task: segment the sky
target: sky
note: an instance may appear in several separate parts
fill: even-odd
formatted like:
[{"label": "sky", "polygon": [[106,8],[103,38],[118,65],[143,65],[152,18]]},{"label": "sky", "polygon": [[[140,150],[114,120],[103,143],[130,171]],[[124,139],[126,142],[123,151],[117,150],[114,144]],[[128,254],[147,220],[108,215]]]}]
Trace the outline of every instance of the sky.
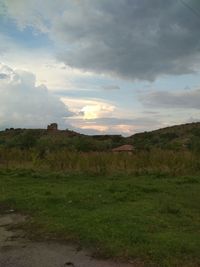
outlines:
[{"label": "sky", "polygon": [[0,0],[0,129],[11,128],[46,128],[47,124],[57,122],[60,129],[70,129],[86,134],[120,134],[128,136],[138,132],[148,131],[177,124],[200,121],[200,0],[42,0]]}]

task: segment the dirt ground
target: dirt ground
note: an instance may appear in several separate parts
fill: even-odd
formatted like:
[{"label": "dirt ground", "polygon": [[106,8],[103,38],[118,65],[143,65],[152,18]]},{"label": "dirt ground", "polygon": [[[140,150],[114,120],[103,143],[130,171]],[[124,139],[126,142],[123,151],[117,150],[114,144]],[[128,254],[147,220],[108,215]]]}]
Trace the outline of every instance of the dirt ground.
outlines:
[{"label": "dirt ground", "polygon": [[76,248],[69,245],[61,244],[54,242],[34,242],[28,239],[23,231],[18,229],[14,227],[16,224],[24,222],[26,219],[23,215],[15,214],[12,210],[11,213],[4,214],[0,214],[0,267],[64,267],[68,266],[75,267],[133,267],[133,264],[128,264],[116,263],[111,261],[97,260],[93,258],[85,251],[77,251]]}]

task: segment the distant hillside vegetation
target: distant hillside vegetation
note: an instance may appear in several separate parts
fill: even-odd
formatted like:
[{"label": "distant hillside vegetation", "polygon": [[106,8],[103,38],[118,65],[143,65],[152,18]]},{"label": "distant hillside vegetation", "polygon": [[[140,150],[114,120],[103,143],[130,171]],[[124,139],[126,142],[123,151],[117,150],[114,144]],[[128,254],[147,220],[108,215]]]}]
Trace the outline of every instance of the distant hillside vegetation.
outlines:
[{"label": "distant hillside vegetation", "polygon": [[200,122],[196,122],[198,123],[191,123],[179,125],[168,127],[153,131],[149,132],[145,132],[132,135],[131,137],[127,138],[128,141],[134,145],[136,149],[147,149],[158,148],[165,149],[180,150],[184,149],[200,151]]},{"label": "distant hillside vegetation", "polygon": [[34,129],[15,129],[11,128],[4,131],[0,131],[0,147],[12,148],[29,149],[34,148],[40,151],[55,151],[66,148],[71,151],[81,151],[85,152],[92,151],[107,151],[117,146],[124,144],[126,139],[120,135],[101,135],[89,136],[78,133],[73,131],[67,130],[56,130]]},{"label": "distant hillside vegetation", "polygon": [[91,136],[85,135],[69,130],[62,130],[50,131],[42,129],[7,129],[4,131],[0,131],[0,147],[27,149],[34,148],[44,151],[48,150],[53,151],[65,148],[72,151],[81,151],[85,152],[92,151],[108,151],[115,147],[125,144],[132,144],[136,150],[150,150],[155,148],[171,150],[185,150],[200,151],[200,122],[195,123],[191,123],[169,127],[149,132],[138,133],[128,137],[124,137],[120,135],[97,135]]}]

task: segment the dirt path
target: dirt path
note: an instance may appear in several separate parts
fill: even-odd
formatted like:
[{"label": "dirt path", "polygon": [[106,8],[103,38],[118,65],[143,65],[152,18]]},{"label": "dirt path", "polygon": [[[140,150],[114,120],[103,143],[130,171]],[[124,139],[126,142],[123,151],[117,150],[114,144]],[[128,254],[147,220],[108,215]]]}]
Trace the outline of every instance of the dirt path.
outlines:
[{"label": "dirt path", "polygon": [[69,266],[74,267],[133,267],[133,264],[126,264],[116,263],[109,261],[97,260],[92,258],[87,252],[83,251],[77,251],[74,247],[61,244],[53,242],[35,242],[28,240],[25,236],[23,231],[19,230],[9,230],[11,226],[14,226],[15,224],[23,222],[26,218],[21,215],[12,213],[8,214],[0,215],[0,267],[65,267]]}]

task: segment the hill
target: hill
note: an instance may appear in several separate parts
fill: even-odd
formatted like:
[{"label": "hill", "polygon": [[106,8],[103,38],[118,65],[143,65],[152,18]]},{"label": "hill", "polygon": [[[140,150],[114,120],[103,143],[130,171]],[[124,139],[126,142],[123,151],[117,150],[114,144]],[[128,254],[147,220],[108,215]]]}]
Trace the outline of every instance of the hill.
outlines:
[{"label": "hill", "polygon": [[200,150],[200,122],[195,122],[197,123],[191,123],[179,125],[177,125],[156,130],[149,132],[138,133],[131,136],[127,138],[127,141],[131,143],[135,146],[136,149],[145,149],[158,148],[165,149],[180,150],[184,149],[195,150]]},{"label": "hill", "polygon": [[124,144],[125,138],[120,135],[101,135],[89,136],[82,134],[69,130],[57,130],[35,129],[23,129],[19,128],[17,129],[11,128],[4,131],[0,131],[0,147],[15,148],[26,149],[35,148],[42,151],[55,151],[66,148],[71,151],[81,151],[85,152],[92,151],[106,151],[110,149],[119,145]]},{"label": "hill", "polygon": [[149,132],[138,133],[128,137],[124,137],[120,135],[97,135],[91,136],[85,135],[69,130],[61,130],[51,131],[43,129],[7,129],[4,131],[0,131],[0,147],[15,147],[25,149],[35,147],[41,150],[58,150],[62,148],[66,148],[73,151],[107,151],[115,147],[125,144],[131,144],[138,150],[150,150],[154,148],[173,150],[191,150],[200,151],[200,122],[192,123],[177,125],[156,130]]}]

